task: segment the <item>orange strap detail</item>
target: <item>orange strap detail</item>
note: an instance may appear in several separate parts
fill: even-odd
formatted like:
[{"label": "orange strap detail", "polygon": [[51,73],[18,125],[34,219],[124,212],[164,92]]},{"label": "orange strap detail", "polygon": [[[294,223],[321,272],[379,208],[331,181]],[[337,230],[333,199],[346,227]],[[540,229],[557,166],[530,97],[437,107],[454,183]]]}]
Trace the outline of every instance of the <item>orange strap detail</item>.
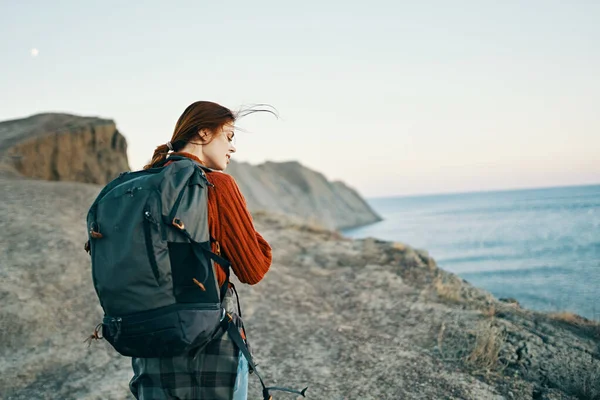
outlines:
[{"label": "orange strap detail", "polygon": [[193,282],[197,285],[204,291],[206,291],[206,289],[204,285],[195,278],[193,278]]}]

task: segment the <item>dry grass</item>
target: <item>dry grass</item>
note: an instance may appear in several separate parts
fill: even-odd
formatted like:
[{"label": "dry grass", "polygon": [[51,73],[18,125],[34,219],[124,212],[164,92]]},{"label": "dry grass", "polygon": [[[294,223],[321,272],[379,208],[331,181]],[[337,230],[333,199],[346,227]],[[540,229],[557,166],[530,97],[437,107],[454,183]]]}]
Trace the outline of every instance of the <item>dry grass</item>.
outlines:
[{"label": "dry grass", "polygon": [[484,309],[481,311],[482,315],[488,318],[492,318],[496,316],[498,312],[495,305],[490,305],[488,308]]},{"label": "dry grass", "polygon": [[392,248],[397,249],[395,250],[406,251],[407,249],[407,245],[403,243],[398,242],[394,242],[393,244],[392,242]]},{"label": "dry grass", "polygon": [[451,280],[445,280],[439,276],[435,278],[433,284],[433,288],[439,298],[455,303],[458,303],[462,301],[461,287],[460,282]]},{"label": "dry grass", "polygon": [[463,363],[471,348],[473,347],[474,339],[473,335],[469,335],[469,328],[470,322],[459,319],[446,320],[442,322],[437,333],[433,338],[436,343],[435,347],[441,358],[445,361],[456,362]]},{"label": "dry grass", "polygon": [[468,329],[473,326],[474,320],[447,320],[442,323],[437,334],[437,343],[436,348],[443,360],[457,362],[464,365],[476,373],[488,374],[501,372],[503,368],[500,358],[501,350],[506,340],[506,334],[501,326],[498,326],[497,319],[493,318],[480,319],[475,328]]},{"label": "dry grass", "polygon": [[308,220],[300,223],[294,223],[290,225],[290,228],[300,231],[311,233],[329,233],[333,231],[327,228],[315,221]]},{"label": "dry grass", "polygon": [[549,317],[554,320],[563,322],[579,326],[587,326],[589,327],[600,326],[600,321],[596,321],[587,319],[576,314],[569,312],[559,312],[555,313],[550,313]]},{"label": "dry grass", "polygon": [[561,312],[547,314],[551,319],[578,327],[583,328],[587,330],[594,336],[600,339],[600,321],[596,320],[592,320],[585,318],[573,313],[565,311]]},{"label": "dry grass", "polygon": [[499,298],[498,300],[503,303],[507,305],[517,309],[521,308],[519,301],[517,299],[510,297],[506,298]]},{"label": "dry grass", "polygon": [[442,357],[443,358],[444,358],[443,345],[444,334],[446,329],[446,324],[444,323],[441,324],[440,330],[437,336],[437,346],[438,350]]},{"label": "dry grass", "polygon": [[476,338],[475,345],[472,351],[465,359],[468,364],[477,368],[489,371],[497,369],[499,365],[499,354],[507,335],[499,327],[494,325],[494,321],[486,320],[479,323],[475,332]]}]

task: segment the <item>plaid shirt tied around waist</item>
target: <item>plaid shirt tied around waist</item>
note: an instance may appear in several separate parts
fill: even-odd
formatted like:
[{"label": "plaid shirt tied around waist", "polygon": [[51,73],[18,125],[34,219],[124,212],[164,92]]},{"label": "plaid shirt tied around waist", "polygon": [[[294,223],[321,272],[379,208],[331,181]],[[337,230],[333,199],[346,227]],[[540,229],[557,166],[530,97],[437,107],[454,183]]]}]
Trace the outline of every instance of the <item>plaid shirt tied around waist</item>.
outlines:
[{"label": "plaid shirt tied around waist", "polygon": [[[132,366],[134,375],[129,384],[130,389],[135,398],[139,400],[160,400],[164,399],[175,400],[228,400],[232,398],[236,379],[240,351],[222,328],[218,327],[209,343],[203,348],[195,349],[188,354],[174,357],[150,358],[132,358]],[[232,295],[233,290],[229,289],[223,303],[227,312],[232,315],[237,326],[242,329],[244,324],[236,312]]]}]

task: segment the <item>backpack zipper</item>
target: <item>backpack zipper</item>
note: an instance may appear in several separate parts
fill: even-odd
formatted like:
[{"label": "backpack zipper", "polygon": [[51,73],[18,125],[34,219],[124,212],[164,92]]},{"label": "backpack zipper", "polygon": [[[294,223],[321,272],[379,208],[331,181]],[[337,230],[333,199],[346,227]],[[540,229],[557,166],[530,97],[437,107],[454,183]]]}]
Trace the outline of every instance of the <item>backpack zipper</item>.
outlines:
[{"label": "backpack zipper", "polygon": [[150,224],[155,224],[159,229],[158,223],[153,217],[149,211],[145,209],[144,214],[144,231],[147,254],[154,276],[158,284],[159,274],[157,262],[154,254],[154,250],[152,241],[151,226]]},{"label": "backpack zipper", "polygon": [[157,226],[159,226],[160,231],[162,240],[165,241],[167,240],[167,235],[164,220],[165,219],[162,213],[163,209],[161,194],[156,188],[154,191],[155,192],[158,203],[158,214],[161,221],[156,221]]}]

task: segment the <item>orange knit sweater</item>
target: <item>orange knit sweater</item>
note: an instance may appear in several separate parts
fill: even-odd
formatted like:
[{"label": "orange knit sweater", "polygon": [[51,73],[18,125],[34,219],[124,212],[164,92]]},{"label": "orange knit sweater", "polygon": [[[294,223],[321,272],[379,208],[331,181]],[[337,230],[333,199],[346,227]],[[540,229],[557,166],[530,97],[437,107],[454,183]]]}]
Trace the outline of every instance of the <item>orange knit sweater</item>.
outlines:
[{"label": "orange knit sweater", "polygon": [[[242,283],[255,284],[259,282],[269,270],[272,260],[271,248],[267,241],[254,229],[252,217],[247,208],[245,200],[233,176],[217,171],[206,173],[209,182],[215,186],[208,186],[208,222],[210,234],[217,242],[212,244],[212,252],[219,253],[230,262],[234,273]],[[219,287],[225,282],[226,276],[225,271],[219,266],[216,270]],[[184,152],[178,152],[172,154],[190,158],[200,162],[202,161],[192,154]]]}]

